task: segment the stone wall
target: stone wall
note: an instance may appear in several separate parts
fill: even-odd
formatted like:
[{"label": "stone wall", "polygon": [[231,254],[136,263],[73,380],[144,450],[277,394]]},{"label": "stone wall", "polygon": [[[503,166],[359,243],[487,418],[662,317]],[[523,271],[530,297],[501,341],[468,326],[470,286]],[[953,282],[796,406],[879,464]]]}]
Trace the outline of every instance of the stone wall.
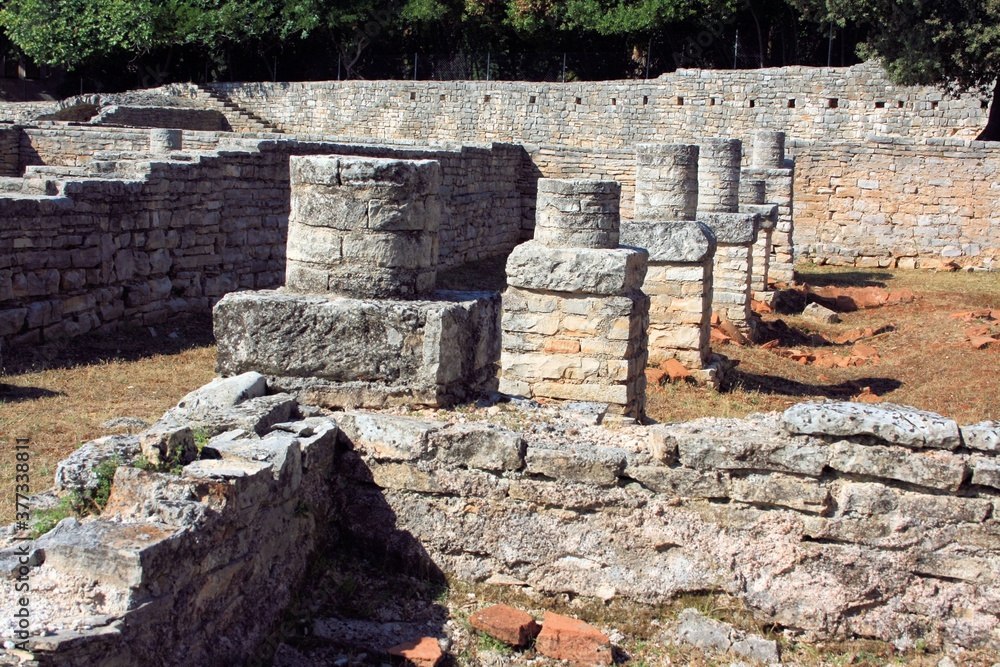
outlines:
[{"label": "stone wall", "polygon": [[[860,637],[890,641],[902,650],[923,646],[1000,648],[996,583],[999,576],[1000,432],[995,422],[960,427],[944,417],[901,406],[840,403],[800,404],[783,413],[650,426],[597,426],[602,414],[579,406],[497,405],[483,410],[438,413],[439,420],[366,412],[340,412],[292,423],[298,411],[312,411],[287,394],[263,395],[264,379],[251,373],[198,390],[140,436],[117,436],[86,444],[58,468],[57,481],[64,490],[93,484],[93,466],[115,453],[121,460],[104,516],[63,522],[36,541],[14,541],[12,532],[0,536],[0,570],[12,579],[24,563],[32,586],[32,629],[21,664],[75,666],[240,664],[262,643],[296,588],[324,533],[427,573],[447,573],[455,581],[527,586],[544,593],[662,603],[688,593],[718,592],[740,598],[756,619],[797,642]],[[179,474],[143,473],[129,465],[148,439],[165,428],[188,438],[195,427],[215,436]],[[16,596],[0,596],[3,639],[14,639]]]},{"label": "stone wall", "polygon": [[749,137],[755,129],[784,130],[789,136],[807,140],[861,140],[870,133],[918,136],[976,136],[988,119],[979,97],[950,98],[935,88],[901,87],[891,84],[878,64],[868,63],[848,68],[791,67],[753,70],[679,70],[650,81],[623,81],[556,83],[503,82],[371,81],[212,84],[212,89],[288,132],[452,141],[494,140],[544,145],[573,145],[585,148],[616,148],[642,142],[691,143],[704,136]]},{"label": "stone wall", "polygon": [[[334,153],[438,160],[442,164],[440,255],[443,268],[510,251],[522,238],[521,190],[524,153],[520,148],[500,145],[434,151],[415,149],[284,140],[240,139],[207,133],[184,133],[184,146],[217,147],[213,152],[175,152],[163,157],[149,156],[149,130],[26,129],[21,137],[22,163],[36,164],[55,159],[55,165],[31,167],[28,179],[7,179],[3,186],[20,189],[0,195],[0,211],[5,222],[0,230],[0,337],[18,346],[123,323],[152,324],[182,312],[207,312],[215,300],[232,290],[273,288],[282,284],[285,265],[285,240],[289,210],[289,154]],[[111,147],[120,152],[98,152]]]},{"label": "stone wall", "polygon": [[103,109],[90,123],[103,126],[117,126],[151,128],[168,128],[201,131],[226,131],[231,129],[229,123],[223,114],[216,110],[176,107],[162,107],[111,105]]},{"label": "stone wall", "polygon": [[911,267],[921,259],[956,260],[963,264],[997,266],[1000,261],[1000,205],[995,194],[1000,164],[1000,149],[991,143],[956,139],[914,139],[894,137],[877,137],[855,144],[807,144],[793,140],[790,153],[795,157],[795,242],[798,255],[835,264],[855,264],[868,267],[897,265]]}]

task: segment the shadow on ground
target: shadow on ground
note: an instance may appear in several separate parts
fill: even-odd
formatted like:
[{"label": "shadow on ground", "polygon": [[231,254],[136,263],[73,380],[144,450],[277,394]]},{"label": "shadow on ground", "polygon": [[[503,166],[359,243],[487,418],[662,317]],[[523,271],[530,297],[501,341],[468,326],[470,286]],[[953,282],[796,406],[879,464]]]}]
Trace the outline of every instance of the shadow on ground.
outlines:
[{"label": "shadow on ground", "polygon": [[894,378],[880,377],[868,377],[827,385],[804,383],[779,376],[753,373],[735,369],[731,387],[772,395],[781,395],[793,397],[822,397],[834,399],[842,399],[859,394],[867,387],[873,395],[881,396],[902,387],[902,382]]},{"label": "shadow on ground", "polygon": [[146,327],[127,325],[118,331],[107,333],[91,333],[71,339],[56,341],[22,349],[4,350],[2,372],[10,375],[43,370],[84,366],[111,360],[133,361],[158,355],[174,355],[186,350],[214,344],[211,316],[207,315],[198,315]]},{"label": "shadow on ground", "polygon": [[824,273],[796,270],[795,275],[796,282],[803,283],[816,287],[879,287],[884,288],[888,286],[887,281],[891,281],[893,277],[890,273],[883,271],[853,271],[833,273]]},{"label": "shadow on ground", "polygon": [[10,385],[0,383],[0,404],[7,403],[18,403],[26,401],[65,395],[63,392],[57,392],[42,388],[36,387],[26,387]]}]

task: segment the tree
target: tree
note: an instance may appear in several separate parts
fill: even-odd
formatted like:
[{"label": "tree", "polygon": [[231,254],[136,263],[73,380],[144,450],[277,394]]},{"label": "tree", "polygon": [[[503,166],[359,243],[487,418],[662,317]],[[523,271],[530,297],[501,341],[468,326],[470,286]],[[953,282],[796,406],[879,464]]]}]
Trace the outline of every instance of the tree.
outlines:
[{"label": "tree", "polygon": [[952,92],[976,91],[986,96],[992,88],[992,101],[988,122],[979,139],[1000,141],[1000,0],[827,0],[823,5],[811,0],[791,0],[796,4],[839,23],[856,22],[867,27],[867,37],[859,49],[859,55],[866,58],[879,58],[892,80],[905,85],[938,85]]}]

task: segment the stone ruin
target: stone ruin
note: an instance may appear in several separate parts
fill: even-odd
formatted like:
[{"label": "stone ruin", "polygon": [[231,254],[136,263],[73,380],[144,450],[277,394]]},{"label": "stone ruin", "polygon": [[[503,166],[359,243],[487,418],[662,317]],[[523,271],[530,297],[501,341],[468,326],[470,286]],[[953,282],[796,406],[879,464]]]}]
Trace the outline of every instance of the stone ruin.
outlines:
[{"label": "stone ruin", "polygon": [[[278,621],[323,545],[343,540],[373,545],[418,568],[445,570],[461,580],[531,587],[540,591],[660,604],[685,593],[715,590],[740,598],[758,619],[802,639],[872,637],[910,648],[918,643],[999,649],[997,594],[1000,426],[993,422],[963,426],[937,415],[893,405],[804,404],[779,414],[647,426],[642,419],[646,362],[676,359],[717,382],[718,362],[709,345],[708,326],[713,310],[751,331],[750,292],[789,271],[793,171],[778,133],[755,134],[751,166],[744,169],[739,140],[636,147],[634,213],[622,221],[619,182],[534,178],[532,239],[510,245],[504,293],[437,291],[442,246],[455,247],[454,225],[479,183],[464,190],[455,181],[470,159],[464,150],[438,153],[279,139],[229,145],[174,130],[153,130],[128,150],[95,152],[81,165],[36,165],[0,205],[29,220],[36,205],[56,221],[79,202],[110,201],[163,192],[165,203],[142,220],[178,217],[191,205],[170,199],[170,174],[183,174],[183,197],[197,198],[202,173],[241,179],[288,162],[288,202],[275,195],[256,237],[262,247],[267,221],[288,212],[287,240],[281,254],[285,286],[272,284],[276,258],[270,248],[246,265],[248,279],[207,290],[191,270],[226,246],[223,231],[203,246],[195,234],[161,238],[131,256],[126,251],[141,233],[97,236],[95,257],[63,256],[69,267],[33,268],[0,287],[37,301],[0,311],[0,322],[28,344],[67,318],[82,331],[112,324],[124,315],[160,317],[159,301],[183,313],[179,298],[213,301],[220,379],[193,393],[138,436],[111,436],[87,443],[58,467],[59,492],[95,486],[97,463],[119,457],[109,504],[99,517],[66,520],[34,541],[3,532],[0,571],[12,581],[29,570],[37,612],[33,633],[2,659],[22,665],[211,664],[247,662]],[[486,198],[525,199],[516,159],[494,145],[482,158],[497,175]],[[106,280],[99,294],[54,311],[50,304],[72,270],[81,281]],[[447,406],[478,399],[490,408],[466,419],[438,411],[433,419],[402,415],[407,406]],[[141,453],[149,461],[175,461],[182,473],[143,471],[131,465]],[[203,219],[225,229],[228,199],[212,199]],[[0,617],[14,619],[16,600],[2,598]],[[504,427],[486,413],[494,408],[512,417]],[[193,446],[195,430],[210,437],[200,452]]]}]

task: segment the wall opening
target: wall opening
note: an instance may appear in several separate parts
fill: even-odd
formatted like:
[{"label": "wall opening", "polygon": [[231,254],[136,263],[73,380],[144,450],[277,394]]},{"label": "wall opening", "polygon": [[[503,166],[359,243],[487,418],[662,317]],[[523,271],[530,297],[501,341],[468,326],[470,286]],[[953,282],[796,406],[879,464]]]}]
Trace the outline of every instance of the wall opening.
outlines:
[{"label": "wall opening", "polygon": [[828,108],[838,108],[839,106],[839,99],[837,98],[829,98],[828,101]]},{"label": "wall opening", "polygon": [[787,108],[794,109],[796,106],[796,100],[794,99],[788,99],[787,104]]},{"label": "wall opening", "polygon": [[875,103],[875,107],[879,109],[885,108],[885,102],[883,101],[876,101]]},{"label": "wall opening", "polygon": [[648,96],[643,96],[643,99],[642,104],[644,105],[648,104]]},{"label": "wall opening", "polygon": [[536,97],[535,95],[531,95],[530,97],[529,95],[529,104],[535,104],[536,102]]}]

